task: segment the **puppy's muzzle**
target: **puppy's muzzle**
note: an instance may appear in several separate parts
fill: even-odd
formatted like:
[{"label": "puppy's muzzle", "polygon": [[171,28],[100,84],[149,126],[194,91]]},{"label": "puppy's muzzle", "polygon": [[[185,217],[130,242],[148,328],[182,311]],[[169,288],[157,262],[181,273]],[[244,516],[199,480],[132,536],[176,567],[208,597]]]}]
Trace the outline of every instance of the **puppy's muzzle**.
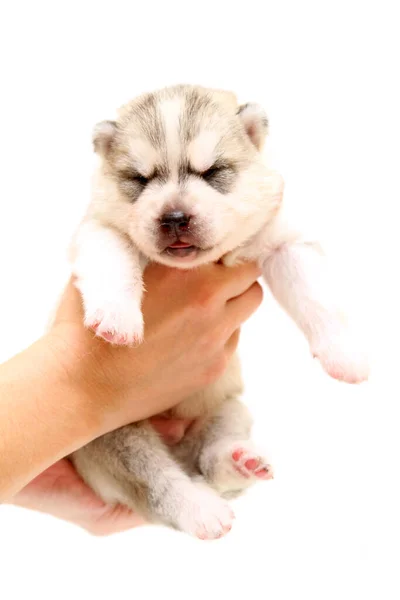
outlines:
[{"label": "puppy's muzzle", "polygon": [[181,234],[188,230],[190,219],[191,217],[181,211],[175,211],[166,213],[160,218],[162,231],[164,234],[175,235],[178,239]]},{"label": "puppy's muzzle", "polygon": [[178,210],[163,214],[159,221],[160,231],[160,242],[163,247],[163,251],[167,254],[177,259],[192,259],[198,254],[198,241],[196,236],[194,222],[190,215]]}]

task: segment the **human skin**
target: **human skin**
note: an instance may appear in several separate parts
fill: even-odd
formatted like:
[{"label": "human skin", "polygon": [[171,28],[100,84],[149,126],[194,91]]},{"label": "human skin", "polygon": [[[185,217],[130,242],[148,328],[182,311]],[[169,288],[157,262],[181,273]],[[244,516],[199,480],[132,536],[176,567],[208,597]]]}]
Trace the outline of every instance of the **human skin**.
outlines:
[{"label": "human skin", "polygon": [[255,265],[247,264],[230,269],[221,265],[208,265],[192,271],[177,271],[153,264],[145,273],[146,292],[143,305],[146,326],[144,344],[134,348],[114,347],[99,339],[83,327],[82,308],[79,295],[71,280],[64,293],[53,325],[48,333],[29,348],[0,367],[0,473],[0,499],[53,514],[76,523],[95,533],[104,533],[127,528],[139,523],[138,517],[123,508],[106,506],[79,478],[65,456],[100,435],[131,422],[152,417],[154,425],[169,443],[176,443],[184,434],[188,422],[167,420],[161,415],[185,397],[218,378],[224,370],[237,345],[240,325],[258,308],[262,298],[261,288],[256,281],[260,273]]}]

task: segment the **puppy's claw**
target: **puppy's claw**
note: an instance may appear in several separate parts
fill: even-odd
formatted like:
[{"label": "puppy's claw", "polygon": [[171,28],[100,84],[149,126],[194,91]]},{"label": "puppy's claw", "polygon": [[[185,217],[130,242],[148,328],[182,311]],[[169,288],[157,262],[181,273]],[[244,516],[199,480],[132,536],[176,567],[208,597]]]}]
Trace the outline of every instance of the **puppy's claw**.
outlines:
[{"label": "puppy's claw", "polygon": [[87,311],[85,318],[85,326],[94,331],[97,336],[114,345],[137,345],[141,343],[143,339],[143,318],[140,309],[130,305],[130,307],[117,306],[109,307],[102,309],[98,308],[93,311]]}]

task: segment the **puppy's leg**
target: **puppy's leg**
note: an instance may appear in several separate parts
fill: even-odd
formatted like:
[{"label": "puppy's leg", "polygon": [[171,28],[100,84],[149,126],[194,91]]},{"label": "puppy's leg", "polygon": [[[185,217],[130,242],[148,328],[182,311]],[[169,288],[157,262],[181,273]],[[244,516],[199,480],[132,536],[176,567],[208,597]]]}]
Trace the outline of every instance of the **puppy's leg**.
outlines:
[{"label": "puppy's leg", "polygon": [[272,478],[272,470],[262,453],[255,447],[250,438],[252,420],[246,407],[238,399],[232,399],[224,402],[201,433],[203,441],[198,458],[199,469],[206,481],[220,493],[227,496],[236,495],[258,480]]},{"label": "puppy's leg", "polygon": [[124,427],[99,438],[74,454],[72,458],[77,469],[88,484],[108,503],[121,503],[139,512],[151,522],[161,522],[203,539],[212,539],[220,537],[230,530],[234,516],[230,506],[209,488],[195,483],[190,479],[173,459],[154,430],[147,422]]},{"label": "puppy's leg", "polygon": [[265,259],[261,261],[264,276],[272,292],[277,300],[293,319],[308,339],[313,356],[318,358],[326,372],[334,378],[351,383],[358,383],[368,378],[369,370],[368,361],[364,351],[351,332],[339,304],[335,299],[337,292],[329,277],[323,257],[313,244],[293,241],[289,243],[283,243]]},{"label": "puppy's leg", "polygon": [[85,325],[96,331],[97,335],[115,344],[129,344],[141,342],[143,335],[143,319],[141,311],[141,302],[143,286],[142,279],[142,269],[139,255],[131,243],[114,230],[92,220],[83,223],[76,234],[72,251],[73,272],[77,278],[76,284],[82,295],[85,313]]}]

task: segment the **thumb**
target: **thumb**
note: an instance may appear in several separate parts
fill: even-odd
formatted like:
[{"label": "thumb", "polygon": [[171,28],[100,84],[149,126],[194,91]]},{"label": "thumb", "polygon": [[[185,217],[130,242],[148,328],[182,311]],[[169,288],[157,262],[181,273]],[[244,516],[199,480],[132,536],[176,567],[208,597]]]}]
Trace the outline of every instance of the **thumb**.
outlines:
[{"label": "thumb", "polygon": [[59,303],[56,309],[53,321],[53,325],[58,324],[62,322],[66,322],[79,324],[83,323],[83,308],[81,296],[75,285],[74,278],[71,277],[60,298]]}]

